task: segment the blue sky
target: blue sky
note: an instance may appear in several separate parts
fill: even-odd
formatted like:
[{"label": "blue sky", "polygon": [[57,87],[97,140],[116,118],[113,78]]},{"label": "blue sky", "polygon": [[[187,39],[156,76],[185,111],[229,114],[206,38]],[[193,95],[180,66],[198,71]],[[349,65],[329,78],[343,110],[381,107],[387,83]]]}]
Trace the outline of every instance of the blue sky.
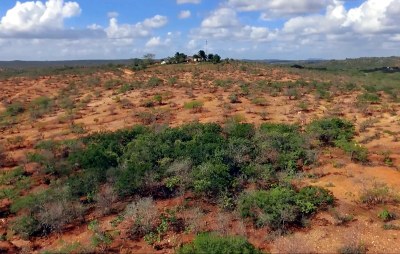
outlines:
[{"label": "blue sky", "polygon": [[203,48],[206,40],[209,44],[209,50],[222,56],[232,58],[266,59],[270,58],[289,59],[305,59],[312,58],[339,59],[350,57],[399,55],[400,28],[397,24],[400,20],[400,0],[298,0],[294,1],[282,0],[99,0],[46,0],[28,1],[2,0],[0,4],[0,60],[60,60],[83,59],[111,59],[140,57],[147,53],[154,53],[158,59],[173,55],[177,51],[192,55]]}]

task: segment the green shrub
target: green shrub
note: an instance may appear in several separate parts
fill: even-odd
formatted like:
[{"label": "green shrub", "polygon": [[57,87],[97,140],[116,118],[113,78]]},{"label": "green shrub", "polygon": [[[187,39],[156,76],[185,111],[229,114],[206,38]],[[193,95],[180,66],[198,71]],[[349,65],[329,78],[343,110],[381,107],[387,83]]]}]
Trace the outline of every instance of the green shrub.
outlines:
[{"label": "green shrub", "polygon": [[299,192],[298,192],[296,200],[296,204],[300,207],[301,212],[305,214],[310,214],[315,212],[318,208],[325,207],[334,203],[334,198],[331,193],[327,190],[319,187],[310,186],[302,188]]},{"label": "green shrub", "polygon": [[195,254],[199,253],[218,254],[222,253],[227,254],[237,254],[241,253],[252,254],[261,254],[262,252],[249,243],[246,239],[238,236],[231,236],[223,237],[213,233],[209,233],[196,236],[192,243],[187,244],[183,246],[177,250],[177,254]]},{"label": "green shrub", "polygon": [[385,222],[386,222],[396,219],[397,215],[391,212],[386,209],[385,209],[381,211],[378,215],[379,218]]},{"label": "green shrub", "polygon": [[262,124],[254,140],[257,144],[258,155],[255,161],[262,163],[267,163],[272,164],[275,170],[282,170],[293,173],[304,165],[308,165],[314,162],[315,158],[314,153],[316,153],[312,150],[308,140],[300,132],[297,126],[278,124]]},{"label": "green shrub", "polygon": [[231,93],[229,96],[229,101],[232,103],[240,103],[240,100],[238,95],[236,94],[238,93]]},{"label": "green shrub", "polygon": [[340,148],[344,150],[347,154],[349,154],[352,160],[356,162],[359,162],[364,163],[368,161],[368,149],[352,141],[347,141],[343,139],[337,141],[335,141],[335,145]]},{"label": "green shrub", "polygon": [[313,135],[325,145],[334,145],[334,142],[340,140],[345,140],[349,141],[353,138],[355,130],[354,129],[354,125],[348,121],[337,118],[327,118],[323,119],[314,121],[308,125],[306,129],[309,134]]},{"label": "green shrub", "polygon": [[198,101],[194,100],[196,101],[186,102],[184,103],[184,107],[185,109],[189,109],[196,112],[200,112],[202,110],[204,103],[200,101]]},{"label": "green shrub", "polygon": [[17,217],[13,223],[12,222],[11,228],[14,232],[21,236],[24,239],[28,239],[32,236],[36,234],[40,229],[40,227],[39,223],[36,219],[31,216],[27,215],[22,215],[24,216]]},{"label": "green shrub", "polygon": [[198,193],[203,193],[209,196],[216,195],[220,193],[224,190],[230,188],[231,177],[228,166],[221,163],[216,163],[206,162],[195,168],[193,173],[194,183],[193,181],[194,190]]},{"label": "green shrub", "polygon": [[333,196],[326,190],[316,187],[309,186],[311,187],[306,187],[297,192],[293,189],[288,187],[276,187],[266,191],[255,191],[243,194],[239,199],[238,204],[238,209],[242,217],[251,217],[257,226],[268,226],[275,230],[284,230],[289,226],[301,222],[302,217],[312,214],[319,209],[328,205],[333,204]]},{"label": "green shrub", "polygon": [[376,103],[380,102],[380,98],[378,94],[374,93],[371,93],[367,92],[362,94],[357,97],[357,101],[361,102]]},{"label": "green shrub", "polygon": [[34,119],[42,117],[43,115],[48,113],[52,111],[54,105],[54,101],[50,98],[45,96],[42,96],[37,98],[32,101],[29,108],[31,117],[32,118]]},{"label": "green shrub", "polygon": [[16,101],[6,107],[6,114],[10,116],[16,116],[24,112],[25,112],[25,108],[21,102],[18,102]]},{"label": "green shrub", "polygon": [[268,105],[268,101],[263,97],[257,97],[253,99],[252,98],[251,102],[256,105],[259,106],[266,106]]},{"label": "green shrub", "polygon": [[155,77],[151,77],[147,82],[147,86],[152,88],[155,87],[156,87],[162,84],[163,82],[163,80],[159,78]]}]

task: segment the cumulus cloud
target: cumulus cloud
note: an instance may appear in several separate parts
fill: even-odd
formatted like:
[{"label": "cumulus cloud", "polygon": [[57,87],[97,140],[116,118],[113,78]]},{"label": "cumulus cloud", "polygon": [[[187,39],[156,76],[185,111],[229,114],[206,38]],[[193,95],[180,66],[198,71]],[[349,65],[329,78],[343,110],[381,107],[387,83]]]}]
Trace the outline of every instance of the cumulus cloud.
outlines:
[{"label": "cumulus cloud", "polygon": [[146,19],[142,22],[139,22],[135,24],[119,24],[117,18],[111,18],[109,22],[109,26],[105,29],[106,35],[107,33],[108,38],[116,39],[120,39],[136,37],[143,37],[150,36],[152,30],[158,28],[162,27],[166,25],[168,21],[167,17],[158,15],[154,16],[154,17]]},{"label": "cumulus cloud", "polygon": [[171,40],[168,38],[164,40],[161,39],[161,37],[153,37],[149,39],[145,45],[148,48],[158,48],[164,46],[168,46]]},{"label": "cumulus cloud", "polygon": [[197,4],[201,3],[201,0],[177,0],[177,4]]},{"label": "cumulus cloud", "polygon": [[296,17],[289,20],[284,24],[283,32],[294,33],[302,35],[324,33],[327,35],[334,34],[341,34],[350,33],[360,35],[360,36],[387,32],[400,31],[400,27],[395,25],[400,19],[400,0],[389,0],[385,1],[377,0],[367,0],[358,7],[353,8],[346,10],[342,1],[336,1],[327,7],[325,15],[314,15],[302,17]]},{"label": "cumulus cloud", "polygon": [[316,13],[324,9],[324,8],[335,0],[298,0],[294,1],[282,0],[254,0],[250,1],[236,0],[228,0],[228,4],[232,7],[240,11],[256,11],[263,12],[262,16],[266,19],[273,17],[285,15],[288,16],[308,14],[312,13]]},{"label": "cumulus cloud", "polygon": [[188,10],[184,10],[180,12],[178,16],[179,19],[186,19],[190,17],[191,16],[191,12]]},{"label": "cumulus cloud", "polygon": [[7,11],[4,17],[1,18],[0,25],[0,35],[13,37],[11,36],[39,34],[52,30],[61,30],[64,26],[64,20],[78,15],[82,12],[77,2],[65,2],[62,0],[49,0],[44,3],[40,1],[33,2],[33,1],[21,3],[22,2],[17,1],[15,6]]},{"label": "cumulus cloud", "polygon": [[251,40],[255,42],[264,41],[268,40],[272,34],[267,27],[259,27],[244,25],[240,22],[237,16],[237,13],[234,9],[226,7],[222,7],[212,12],[202,22],[200,28],[196,29],[193,29],[191,35],[195,38],[205,38],[226,39],[228,38],[238,40]]}]

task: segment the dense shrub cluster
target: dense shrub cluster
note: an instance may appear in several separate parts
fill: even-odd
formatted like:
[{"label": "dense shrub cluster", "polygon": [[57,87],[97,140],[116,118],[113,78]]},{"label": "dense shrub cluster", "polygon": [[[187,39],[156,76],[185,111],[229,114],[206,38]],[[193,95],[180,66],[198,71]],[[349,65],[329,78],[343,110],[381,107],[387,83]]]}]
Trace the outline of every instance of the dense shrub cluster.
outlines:
[{"label": "dense shrub cluster", "polygon": [[[297,223],[320,208],[333,202],[332,196],[323,189],[308,187],[297,191],[286,183],[281,183],[279,179],[282,174],[291,175],[302,169],[304,165],[312,164],[317,158],[317,139],[325,145],[334,145],[348,149],[339,142],[350,144],[354,131],[353,126],[348,122],[338,119],[323,119],[310,124],[305,132],[295,125],[264,123],[257,129],[251,124],[229,121],[225,125],[192,123],[175,128],[164,127],[150,128],[139,126],[113,132],[101,132],[73,141],[42,141],[36,145],[36,151],[27,158],[42,165],[42,171],[50,180],[54,174],[58,180],[50,185],[50,190],[43,193],[34,194],[15,200],[11,208],[12,212],[23,215],[15,224],[15,231],[27,236],[59,230],[72,220],[78,218],[83,211],[82,204],[96,203],[96,207],[103,213],[108,213],[112,210],[110,206],[118,197],[129,196],[164,198],[190,191],[213,202],[223,200],[223,207],[238,208],[243,216],[252,218],[258,226],[266,225],[274,229],[281,229]],[[240,195],[251,181],[264,190]]]},{"label": "dense shrub cluster", "polygon": [[196,237],[192,243],[183,246],[176,252],[179,254],[191,254],[202,253],[215,254],[219,253],[232,254],[240,253],[253,254],[261,254],[262,252],[258,250],[244,238],[237,236],[233,236],[223,237],[212,233],[206,234],[201,234]]},{"label": "dense shrub cluster", "polygon": [[281,229],[283,230],[292,224],[301,222],[301,219],[313,213],[321,207],[333,204],[334,200],[332,195],[327,190],[316,187],[307,187],[303,188],[297,192],[297,191],[290,187],[276,187],[266,191],[262,190],[243,194],[240,198],[238,208],[242,216],[252,218],[257,226],[268,226],[273,229]]}]

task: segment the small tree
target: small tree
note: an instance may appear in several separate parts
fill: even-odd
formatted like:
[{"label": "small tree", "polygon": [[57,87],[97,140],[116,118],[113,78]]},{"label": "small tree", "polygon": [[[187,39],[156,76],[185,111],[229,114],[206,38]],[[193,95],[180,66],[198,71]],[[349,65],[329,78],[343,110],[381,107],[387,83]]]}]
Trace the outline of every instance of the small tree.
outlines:
[{"label": "small tree", "polygon": [[204,50],[200,50],[198,53],[199,57],[204,61],[208,60],[207,59],[207,58],[206,54]]},{"label": "small tree", "polygon": [[153,64],[154,62],[155,54],[151,53],[148,53],[143,56],[145,64],[148,65]]},{"label": "small tree", "polygon": [[187,59],[187,55],[183,53],[177,52],[176,53],[174,57],[175,62],[178,63],[182,63],[186,61]]},{"label": "small tree", "polygon": [[213,55],[212,61],[214,64],[219,63],[221,62],[221,58],[218,54],[214,54],[216,55]]},{"label": "small tree", "polygon": [[214,55],[215,54],[210,54],[212,53],[208,54],[207,59],[209,61],[213,61]]}]

